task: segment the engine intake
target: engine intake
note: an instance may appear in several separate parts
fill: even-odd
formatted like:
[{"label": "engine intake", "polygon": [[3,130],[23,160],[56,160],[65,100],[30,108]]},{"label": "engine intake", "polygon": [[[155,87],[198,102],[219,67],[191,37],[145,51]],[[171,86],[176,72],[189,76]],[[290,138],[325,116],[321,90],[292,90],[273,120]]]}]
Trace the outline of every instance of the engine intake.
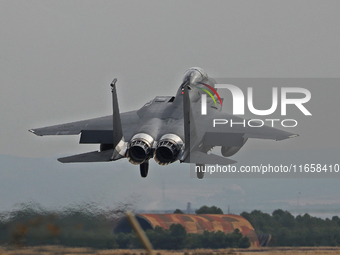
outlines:
[{"label": "engine intake", "polygon": [[128,159],[130,163],[134,164],[139,165],[150,159],[152,156],[152,147],[154,140],[151,136],[145,133],[141,133],[134,135],[128,145],[127,156]]},{"label": "engine intake", "polygon": [[161,137],[160,141],[157,146],[154,154],[154,158],[156,162],[160,165],[167,165],[172,163],[176,161],[179,154],[183,145],[183,143],[182,139],[178,136],[174,134],[166,134]]}]

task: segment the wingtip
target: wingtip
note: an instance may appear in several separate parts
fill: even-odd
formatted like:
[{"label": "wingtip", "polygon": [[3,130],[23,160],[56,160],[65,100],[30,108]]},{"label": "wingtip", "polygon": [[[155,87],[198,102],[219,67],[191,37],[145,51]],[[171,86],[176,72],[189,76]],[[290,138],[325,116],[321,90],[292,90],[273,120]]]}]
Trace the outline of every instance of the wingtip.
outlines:
[{"label": "wingtip", "polygon": [[57,161],[61,163],[65,163],[64,159],[63,161],[64,158],[58,158]]},{"label": "wingtip", "polygon": [[27,131],[29,131],[29,132],[38,136],[42,136],[43,135],[39,134],[39,131],[37,134],[36,130],[32,129],[31,129]]},{"label": "wingtip", "polygon": [[292,134],[288,135],[278,137],[277,136],[275,140],[277,141],[281,141],[286,139],[298,137],[300,135],[296,134],[294,134],[290,133]]}]

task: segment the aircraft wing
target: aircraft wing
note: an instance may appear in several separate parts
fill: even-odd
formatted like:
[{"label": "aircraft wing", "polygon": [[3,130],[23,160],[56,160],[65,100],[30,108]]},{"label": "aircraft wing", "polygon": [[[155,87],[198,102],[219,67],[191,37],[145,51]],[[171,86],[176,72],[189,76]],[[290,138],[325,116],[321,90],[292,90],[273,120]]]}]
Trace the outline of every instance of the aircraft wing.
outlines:
[{"label": "aircraft wing", "polygon": [[[73,122],[40,128],[28,130],[31,132],[39,136],[58,135],[77,135],[81,133],[85,136],[85,140],[91,133],[93,136],[94,132],[98,136],[105,134],[112,133],[113,127],[113,119],[112,115],[91,119]],[[122,113],[120,115],[124,136],[129,136],[129,134],[133,132],[138,125],[140,119],[135,110],[130,112]]]},{"label": "aircraft wing", "polygon": [[[201,128],[201,132],[203,135],[203,140],[205,145],[218,146],[234,146],[238,147],[243,145],[244,138],[254,138],[263,139],[282,140],[298,136],[297,134],[292,133],[275,128],[264,125],[260,127],[249,127],[246,120],[223,112],[219,112],[219,113],[205,118],[199,117],[198,123]],[[260,125],[253,122],[252,123],[253,126]],[[219,120],[215,122],[215,127],[213,126],[214,120]],[[233,125],[230,124],[232,119]],[[242,123],[245,122],[245,125]],[[228,121],[228,123],[224,122]]]},{"label": "aircraft wing", "polygon": [[227,158],[223,157],[213,154],[208,154],[203,152],[197,151],[192,151],[188,157],[182,162],[187,163],[206,164],[212,164],[227,165],[236,163],[237,161]]}]

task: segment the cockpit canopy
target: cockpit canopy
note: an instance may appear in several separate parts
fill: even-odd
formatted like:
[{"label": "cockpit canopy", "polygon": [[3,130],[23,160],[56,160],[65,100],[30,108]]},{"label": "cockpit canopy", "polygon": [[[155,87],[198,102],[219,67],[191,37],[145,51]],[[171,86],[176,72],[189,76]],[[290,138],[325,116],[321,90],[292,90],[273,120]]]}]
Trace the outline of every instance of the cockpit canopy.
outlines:
[{"label": "cockpit canopy", "polygon": [[184,83],[189,84],[194,84],[200,82],[206,81],[208,79],[208,75],[207,74],[202,68],[196,67],[190,67],[185,73],[183,80],[183,85]]}]

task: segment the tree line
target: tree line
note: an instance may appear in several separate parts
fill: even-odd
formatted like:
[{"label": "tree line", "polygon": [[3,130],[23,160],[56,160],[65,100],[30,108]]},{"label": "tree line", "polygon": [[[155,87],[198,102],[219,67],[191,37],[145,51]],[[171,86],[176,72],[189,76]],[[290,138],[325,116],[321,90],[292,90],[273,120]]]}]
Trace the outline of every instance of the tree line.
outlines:
[{"label": "tree line", "polygon": [[[72,247],[90,247],[98,249],[133,248],[142,248],[141,245],[134,232],[127,234],[122,233],[118,234],[113,234],[113,226],[123,217],[128,205],[123,205],[119,208],[111,209],[99,209],[98,205],[85,203],[81,205],[66,208],[56,211],[47,210],[36,204],[22,204],[19,209],[10,212],[0,213],[0,245],[30,246],[45,245],[60,245]],[[155,249],[214,248],[241,247],[245,248],[251,246],[248,237],[245,237],[237,230],[229,234],[220,231],[216,232],[210,232],[206,231],[202,234],[196,234],[188,233],[181,224],[172,224],[169,229],[165,229],[158,227],[152,230],[147,230],[146,233]]]},{"label": "tree line", "polygon": [[[214,232],[204,231],[203,234],[193,233],[187,233],[183,225],[179,224],[172,224],[168,230],[157,226],[152,230],[147,230],[146,234],[155,249],[164,249],[169,250],[186,249],[209,248],[246,248],[250,247],[249,238],[242,235],[238,229],[231,233],[227,234],[221,231]],[[134,233],[126,234],[118,233],[115,240],[120,248],[142,248],[140,243]]]},{"label": "tree line", "polygon": [[332,219],[324,219],[313,217],[308,214],[300,215],[294,217],[290,212],[277,209],[272,214],[264,213],[258,210],[255,210],[250,213],[244,212],[240,214],[251,223],[257,234],[270,234],[272,238],[268,246],[340,246],[340,218],[337,216],[332,217]]},{"label": "tree line", "polygon": [[[74,247],[90,247],[103,249],[124,248],[141,248],[140,244],[134,233],[126,234],[113,234],[113,227],[123,216],[126,209],[131,209],[130,205],[121,205],[113,209],[108,208],[102,209],[96,204],[84,204],[56,210],[46,210],[35,204],[22,204],[18,209],[8,212],[0,213],[0,245],[6,245],[10,244],[20,246],[51,245],[55,244]],[[250,222],[258,234],[268,234],[272,236],[269,246],[340,246],[340,219],[337,215],[330,219],[322,219],[305,214],[294,217],[290,212],[279,209],[270,214],[255,210],[250,213],[244,212],[240,214]],[[250,247],[249,239],[243,235],[237,230],[229,234],[220,231],[216,232],[210,232],[206,231],[202,234],[187,233],[184,227],[179,224],[174,224],[168,229],[157,227],[152,230],[147,230],[146,233],[155,249],[212,248],[241,247]],[[223,214],[223,211],[215,206],[203,206],[196,211],[197,214]],[[182,213],[179,209],[174,213]]]}]

